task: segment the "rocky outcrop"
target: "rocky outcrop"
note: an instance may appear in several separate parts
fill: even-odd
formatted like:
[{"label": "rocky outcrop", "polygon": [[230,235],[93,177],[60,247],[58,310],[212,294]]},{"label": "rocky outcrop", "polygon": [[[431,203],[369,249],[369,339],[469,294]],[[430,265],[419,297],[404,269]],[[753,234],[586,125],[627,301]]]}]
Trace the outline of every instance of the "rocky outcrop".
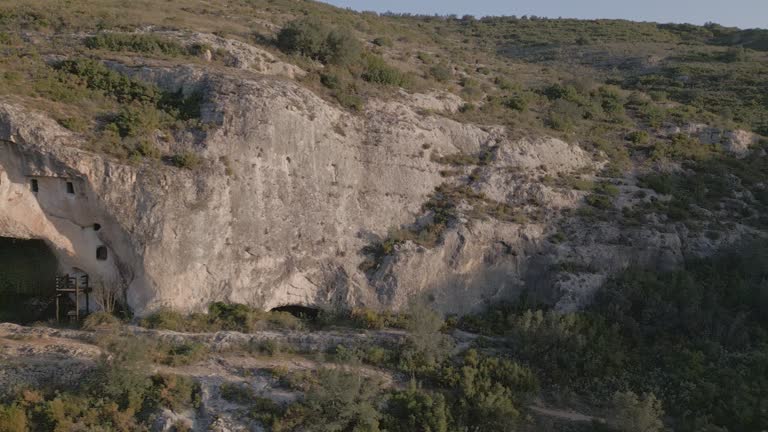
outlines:
[{"label": "rocky outcrop", "polygon": [[174,38],[187,45],[197,45],[201,47],[203,56],[209,61],[213,55],[211,50],[225,53],[227,57],[226,62],[228,66],[248,70],[267,75],[283,76],[289,78],[297,78],[303,76],[307,73],[297,66],[281,61],[272,54],[253,45],[207,33],[191,32],[159,32],[162,34]]},{"label": "rocky outcrop", "polygon": [[734,130],[726,130],[699,123],[693,123],[682,126],[672,125],[667,126],[665,133],[670,135],[677,134],[683,134],[697,138],[701,143],[709,145],[718,145],[725,151],[740,157],[746,156],[749,152],[752,146],[756,145],[760,139],[759,135],[748,131],[738,129]]},{"label": "rocky outcrop", "polygon": [[[46,117],[8,100],[0,102],[0,222],[0,236],[45,239],[60,258],[62,270],[88,272],[101,283],[124,290],[129,307],[140,316],[163,306],[187,311],[203,309],[211,301],[241,302],[267,309],[291,304],[325,308],[364,305],[379,308],[401,308],[415,297],[425,298],[445,312],[464,313],[481,309],[486,302],[514,298],[522,289],[533,289],[554,303],[566,293],[566,309],[582,302],[606,276],[634,264],[668,267],[680,262],[690,241],[656,228],[625,230],[610,222],[597,231],[579,218],[562,216],[582,204],[583,192],[546,185],[541,179],[594,171],[598,164],[578,146],[545,136],[510,140],[504,128],[463,124],[430,112],[457,110],[459,100],[445,95],[403,95],[391,101],[370,100],[364,113],[353,115],[290,80],[251,73],[222,74],[195,67],[129,67],[114,63],[109,66],[170,90],[201,91],[205,96],[201,119],[207,130],[180,137],[167,152],[194,150],[206,160],[202,167],[193,171],[150,161],[132,164],[80,149],[79,138]],[[365,247],[384,239],[392,229],[430,221],[431,214],[422,206],[442,184],[467,186],[485,205],[519,213],[519,218],[502,218],[470,211],[471,203],[459,203],[459,218],[445,231],[442,241],[430,248],[407,241],[370,271],[361,270]],[[447,167],[439,157],[458,154],[490,156],[477,166]],[[567,272],[552,271],[558,264],[573,261],[594,268],[588,272]],[[556,244],[549,239],[566,227],[573,233],[566,243]],[[96,260],[95,249],[101,245],[110,249],[107,261]],[[75,197],[66,196],[66,182],[74,183]],[[39,179],[40,192],[31,191],[30,180]],[[626,243],[626,237],[636,236],[637,242]]]}]

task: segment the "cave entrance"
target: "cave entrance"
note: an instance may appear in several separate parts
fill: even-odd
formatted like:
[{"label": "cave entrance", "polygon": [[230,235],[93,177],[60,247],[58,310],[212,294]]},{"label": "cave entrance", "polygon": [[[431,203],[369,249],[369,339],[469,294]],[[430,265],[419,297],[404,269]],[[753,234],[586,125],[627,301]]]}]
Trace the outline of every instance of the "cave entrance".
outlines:
[{"label": "cave entrance", "polygon": [[53,315],[53,306],[56,275],[58,268],[58,262],[54,254],[45,242],[41,240],[32,240],[4,237],[0,237],[0,322],[5,321],[27,323],[47,318]]},{"label": "cave entrance", "polygon": [[301,305],[284,305],[286,306],[281,306],[271,309],[271,311],[278,312],[286,312],[291,314],[299,318],[312,319],[316,319],[320,313],[320,309]]}]

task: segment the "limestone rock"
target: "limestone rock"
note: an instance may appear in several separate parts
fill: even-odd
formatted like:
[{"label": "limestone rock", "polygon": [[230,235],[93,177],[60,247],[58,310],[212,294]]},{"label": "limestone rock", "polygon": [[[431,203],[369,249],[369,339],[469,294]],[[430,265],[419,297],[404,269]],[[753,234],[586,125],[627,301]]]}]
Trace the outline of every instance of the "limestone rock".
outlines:
[{"label": "limestone rock", "polygon": [[[425,298],[444,312],[463,313],[480,310],[490,301],[512,299],[524,289],[533,290],[554,303],[566,293],[572,304],[582,304],[577,294],[591,295],[595,282],[635,264],[664,269],[680,263],[691,247],[710,252],[718,245],[684,238],[677,230],[662,226],[628,230],[608,221],[601,226],[565,214],[583,205],[584,193],[541,183],[543,178],[596,170],[599,164],[579,146],[546,136],[511,139],[504,127],[463,124],[435,113],[454,110],[460,102],[451,96],[403,94],[392,100],[369,100],[363,113],[351,114],[292,81],[268,75],[280,74],[278,63],[263,62],[278,68],[235,73],[215,72],[199,67],[127,66],[112,62],[108,66],[172,91],[201,92],[205,99],[200,111],[207,130],[179,137],[168,152],[194,151],[206,161],[194,172],[149,161],[135,165],[81,149],[80,138],[44,115],[5,98],[0,105],[0,236],[45,239],[60,261],[61,272],[88,272],[96,282],[125,292],[128,305],[139,316],[165,306],[185,311],[202,310],[212,301],[241,302],[266,309],[293,304],[324,308],[344,308],[362,305],[377,308],[403,308],[413,297]],[[366,273],[360,265],[369,258],[363,249],[385,238],[391,230],[432,218],[423,206],[440,185],[462,185],[473,191],[485,205],[521,214],[519,219],[500,220],[491,215],[472,215],[473,202],[458,203],[459,219],[447,227],[440,243],[428,248],[408,241]],[[578,283],[559,283],[553,266],[568,260],[598,267],[595,276]],[[456,177],[444,177],[446,168],[433,155],[489,155],[481,166],[460,168]],[[201,41],[248,49],[235,42],[198,35]],[[617,202],[626,203],[637,188],[623,188]],[[96,248],[108,247],[107,260],[97,260]],[[550,237],[568,231],[561,245]],[[32,192],[30,179],[38,179],[40,192]],[[257,62],[243,53],[243,64]],[[75,193],[66,193],[71,182]]]}]

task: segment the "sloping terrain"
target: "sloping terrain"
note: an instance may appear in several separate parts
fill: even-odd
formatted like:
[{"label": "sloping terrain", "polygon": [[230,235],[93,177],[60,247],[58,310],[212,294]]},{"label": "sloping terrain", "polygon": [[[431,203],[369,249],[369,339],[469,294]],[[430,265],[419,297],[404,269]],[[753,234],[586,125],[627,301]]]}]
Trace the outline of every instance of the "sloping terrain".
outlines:
[{"label": "sloping terrain", "polygon": [[[192,312],[220,299],[269,309],[280,306],[401,308],[414,296],[427,299],[445,313],[478,312],[491,302],[514,299],[524,289],[569,311],[586,302],[607,277],[631,266],[671,269],[686,257],[705,256],[740,239],[762,234],[763,187],[759,143],[764,121],[762,51],[720,46],[732,29],[674,27],[611,21],[581,24],[572,20],[439,19],[358,14],[311,3],[260,6],[250,1],[216,6],[178,1],[142,12],[106,2],[82,2],[56,8],[50,3],[5,7],[3,15],[5,93],[1,109],[5,206],[0,217],[3,237],[45,239],[58,257],[62,273],[88,273],[96,284],[115,290],[135,314],[144,314],[165,306]],[[703,165],[714,165],[737,176],[708,179],[691,202],[687,189]],[[549,40],[531,40],[537,26],[551,29]],[[106,259],[96,259],[98,247],[106,247]],[[401,30],[397,39],[384,23]],[[290,21],[307,11],[312,18]]]}]

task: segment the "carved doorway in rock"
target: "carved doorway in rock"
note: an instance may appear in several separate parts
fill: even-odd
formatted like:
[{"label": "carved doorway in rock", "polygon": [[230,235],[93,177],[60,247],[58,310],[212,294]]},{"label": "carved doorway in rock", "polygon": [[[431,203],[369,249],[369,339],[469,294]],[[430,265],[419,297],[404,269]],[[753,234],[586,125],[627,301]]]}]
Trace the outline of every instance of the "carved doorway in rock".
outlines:
[{"label": "carved doorway in rock", "polygon": [[44,241],[4,237],[0,237],[0,322],[7,321],[26,323],[47,319],[52,316],[56,274],[58,269],[58,262],[53,252]]}]

